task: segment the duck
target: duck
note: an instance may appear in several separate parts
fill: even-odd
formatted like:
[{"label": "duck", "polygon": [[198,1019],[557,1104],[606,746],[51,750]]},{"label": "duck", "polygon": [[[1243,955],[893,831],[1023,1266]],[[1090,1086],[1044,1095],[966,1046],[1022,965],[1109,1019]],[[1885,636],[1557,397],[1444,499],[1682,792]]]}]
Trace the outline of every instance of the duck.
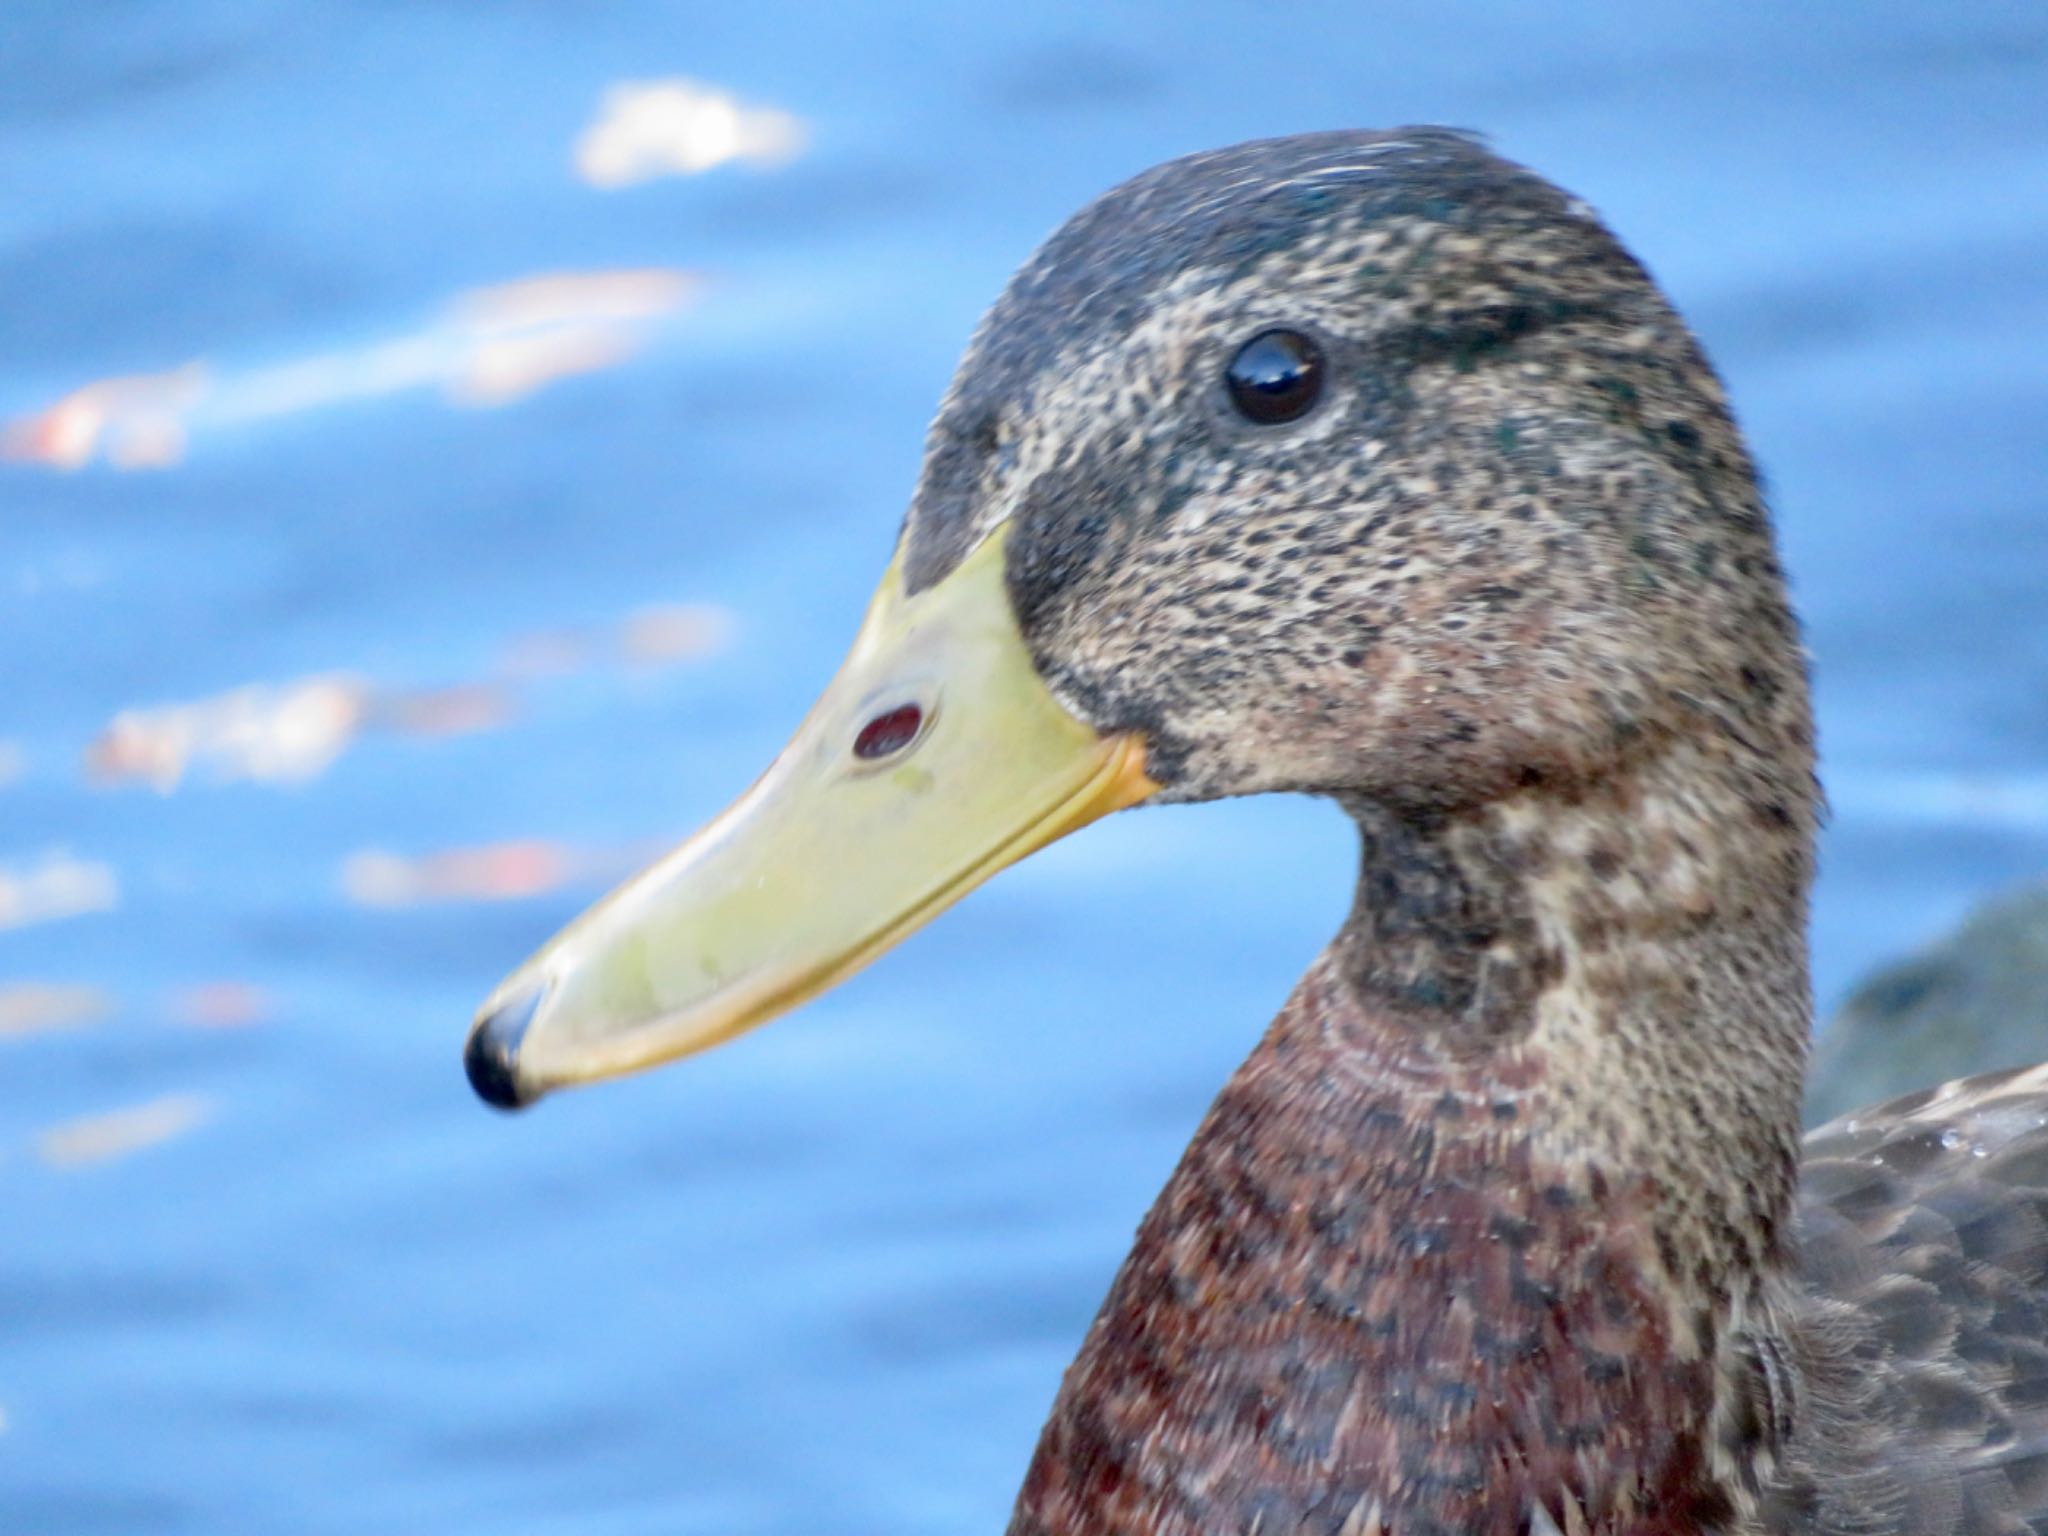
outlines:
[{"label": "duck", "polygon": [[1264,139],[1163,163],[1083,207],[1022,266],[980,323],[938,408],[894,554],[843,667],[760,780],[706,828],[568,925],[491,994],[466,1036],[469,1081],[498,1108],[707,1049],[824,991],[1001,869],[1114,810],[1272,792],[1327,797],[1357,826],[1360,871],[1349,913],[1200,1122],[1059,1385],[1007,1527],[1012,1536],[1648,1536],[1702,1533],[1955,1536],[2048,1531],[2048,1068],[1959,1080],[1799,1133],[1810,1022],[1807,919],[1820,809],[1807,663],[1759,480],[1712,365],[1657,284],[1586,203],[1457,130],[1410,128]]}]

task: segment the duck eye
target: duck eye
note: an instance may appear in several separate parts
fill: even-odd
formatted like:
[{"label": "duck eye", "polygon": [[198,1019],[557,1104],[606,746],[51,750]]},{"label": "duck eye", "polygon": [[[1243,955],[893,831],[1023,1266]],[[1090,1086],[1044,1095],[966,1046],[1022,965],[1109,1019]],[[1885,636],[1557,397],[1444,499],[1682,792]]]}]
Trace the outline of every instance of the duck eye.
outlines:
[{"label": "duck eye", "polygon": [[1224,371],[1231,400],[1240,414],[1261,426],[1296,421],[1315,405],[1323,390],[1325,372],[1321,350],[1309,337],[1289,329],[1270,329],[1255,336],[1240,347]]},{"label": "duck eye", "polygon": [[868,720],[857,735],[853,747],[854,755],[863,760],[876,760],[900,751],[914,740],[921,730],[924,718],[922,709],[914,703],[906,703],[878,714]]}]

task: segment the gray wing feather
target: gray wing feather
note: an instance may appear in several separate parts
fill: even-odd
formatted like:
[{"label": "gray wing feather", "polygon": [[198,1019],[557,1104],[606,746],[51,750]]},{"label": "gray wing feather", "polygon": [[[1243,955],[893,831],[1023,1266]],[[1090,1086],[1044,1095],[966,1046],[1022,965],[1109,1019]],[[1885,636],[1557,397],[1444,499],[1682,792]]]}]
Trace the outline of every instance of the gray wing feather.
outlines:
[{"label": "gray wing feather", "polygon": [[1802,1289],[1786,1304],[1781,1330],[1798,1371],[1795,1428],[1760,1515],[1763,1529],[1831,1536],[2048,1536],[2048,1066],[1956,1081],[1837,1119],[1806,1137],[1798,1217]]}]

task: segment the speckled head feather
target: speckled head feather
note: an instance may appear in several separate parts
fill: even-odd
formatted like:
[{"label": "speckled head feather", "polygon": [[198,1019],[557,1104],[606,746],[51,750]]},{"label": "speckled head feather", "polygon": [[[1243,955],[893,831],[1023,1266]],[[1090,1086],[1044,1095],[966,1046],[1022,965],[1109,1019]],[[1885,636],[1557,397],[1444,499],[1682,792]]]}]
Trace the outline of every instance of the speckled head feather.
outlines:
[{"label": "speckled head feather", "polygon": [[[909,585],[930,585],[1003,526],[1009,597],[1040,672],[1069,707],[1103,730],[1139,729],[1168,800],[1290,789],[1335,797],[1361,829],[1361,873],[1353,913],[1211,1111],[1140,1233],[1055,1403],[1010,1526],[1014,1536],[1544,1536],[1663,1532],[1970,1533],[2044,1528],[2048,1411],[2039,1351],[2018,1348],[2048,1281],[2037,1177],[2048,1135],[2000,1111],[2002,1187],[1973,1202],[1942,1189],[1827,1174],[1836,1196],[1804,1206],[1816,1248],[1799,1250],[1797,1106],[1810,1013],[1804,934],[1817,806],[1805,665],[1755,476],[1712,370],[1653,282],[1584,205],[1460,133],[1418,129],[1281,139],[1190,157],[1142,174],[1080,212],[1021,270],[979,328],[934,424],[902,551]],[[1261,427],[1232,409],[1225,368],[1248,339],[1277,326],[1311,337],[1327,369],[1321,399],[1297,420]],[[1903,1157],[1921,1131],[1824,1141],[1826,1159]],[[2004,1434],[1938,1475],[1974,1423]]]},{"label": "speckled head feather", "polygon": [[[980,327],[939,412],[905,535],[911,585],[933,581],[998,524],[1009,523],[1011,595],[1045,675],[1100,727],[1141,726],[1153,736],[1152,771],[1178,799],[1267,790],[1356,791],[1442,805],[1481,799],[1532,773],[1583,777],[1691,710],[1741,715],[1773,735],[1804,731],[1804,683],[1766,522],[1715,376],[1642,270],[1582,204],[1460,134],[1421,129],[1272,140],[1176,161],[1139,176],[1074,216],[1020,272]],[[1252,426],[1229,408],[1222,371],[1239,344],[1276,324],[1309,332],[1327,352],[1332,386],[1306,419],[1276,429]],[[1811,797],[1797,763],[1788,763],[1787,812]]]}]

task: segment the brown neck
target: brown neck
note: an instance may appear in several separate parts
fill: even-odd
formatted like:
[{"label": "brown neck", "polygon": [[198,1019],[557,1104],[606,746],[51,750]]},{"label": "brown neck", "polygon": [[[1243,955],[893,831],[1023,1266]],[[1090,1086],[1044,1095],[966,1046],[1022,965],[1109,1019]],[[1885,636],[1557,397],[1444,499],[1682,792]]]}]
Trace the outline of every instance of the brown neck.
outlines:
[{"label": "brown neck", "polygon": [[1327,954],[1332,970],[1371,1027],[1446,1070],[1541,1078],[1550,1085],[1530,1134],[1547,1154],[1645,1173],[1671,1192],[1659,1226],[1684,1254],[1688,1283],[1710,1292],[1777,1265],[1796,1161],[1799,1105],[1811,1012],[1805,931],[1814,815],[1809,784],[1720,742],[1669,741],[1617,774],[1567,792],[1539,786],[1461,816],[1404,814],[1361,800],[1346,804],[1362,832],[1362,873],[1353,912]]},{"label": "brown neck", "polygon": [[1214,1105],[1140,1235],[1056,1403],[1011,1524],[1016,1536],[1316,1529],[1525,1533],[1539,1505],[1564,1530],[1698,1532],[1722,1527],[1741,1498],[1740,1475],[1718,1451],[1732,1334],[1777,1266],[1792,1175],[1806,1011],[1803,936],[1807,823],[1734,828],[1726,818],[1757,797],[1748,784],[1716,804],[1713,767],[1681,745],[1615,784],[1567,799],[1534,792],[1463,818],[1418,818],[1353,804],[1367,847],[1357,911]]}]

